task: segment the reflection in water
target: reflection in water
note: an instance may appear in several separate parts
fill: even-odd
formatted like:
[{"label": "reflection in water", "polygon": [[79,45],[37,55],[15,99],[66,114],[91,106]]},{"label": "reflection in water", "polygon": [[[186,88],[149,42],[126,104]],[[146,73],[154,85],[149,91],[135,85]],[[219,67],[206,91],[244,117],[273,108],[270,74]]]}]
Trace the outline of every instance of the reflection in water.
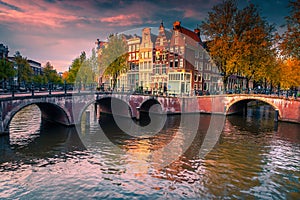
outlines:
[{"label": "reflection in water", "polygon": [[[183,199],[187,198],[198,199],[236,198],[241,199],[255,198],[270,199],[300,199],[300,134],[300,124],[278,123],[278,131],[274,131],[273,111],[268,106],[257,108],[249,108],[247,117],[239,116],[231,116],[227,118],[223,132],[213,150],[203,158],[199,156],[199,150],[204,139],[211,120],[211,115],[201,115],[199,122],[193,122],[193,116],[189,116],[189,123],[199,123],[199,129],[189,148],[173,162],[162,169],[156,168],[156,164],[172,156],[173,151],[181,150],[187,140],[188,130],[183,128],[180,115],[169,116],[161,131],[155,134],[147,134],[143,137],[136,137],[126,133],[116,126],[115,121],[111,116],[102,115],[99,120],[92,121],[90,126],[86,126],[83,121],[80,128],[68,128],[40,121],[40,113],[37,107],[29,107],[16,115],[10,126],[10,136],[0,137],[0,198],[44,199],[48,198],[57,199],[63,197],[70,199],[87,198],[136,198],[141,199],[150,198]],[[170,150],[160,151],[167,145],[174,142],[174,137],[176,142]],[[135,122],[129,119],[123,118],[124,123],[130,127]]]}]

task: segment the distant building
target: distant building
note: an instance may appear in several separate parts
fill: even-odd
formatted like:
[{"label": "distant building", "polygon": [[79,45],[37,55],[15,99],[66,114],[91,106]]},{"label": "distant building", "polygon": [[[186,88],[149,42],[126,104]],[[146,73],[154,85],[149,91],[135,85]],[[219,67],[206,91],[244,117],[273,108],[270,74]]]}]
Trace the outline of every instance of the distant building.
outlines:
[{"label": "distant building", "polygon": [[8,46],[4,46],[3,44],[0,44],[0,59],[7,59],[8,57],[9,49],[8,51]]},{"label": "distant building", "polygon": [[202,81],[202,75],[201,68],[196,64],[200,62],[198,54],[202,48],[202,42],[198,33],[199,32],[194,32],[181,26],[181,24],[179,21],[175,21],[173,25],[173,31],[170,43],[169,69],[168,77],[168,90],[173,93],[178,94],[191,95],[194,90],[201,89]]},{"label": "distant building", "polygon": [[135,35],[131,38],[127,39],[128,49],[128,61],[129,69],[127,73],[127,80],[128,78],[127,86],[125,89],[132,91],[133,91],[138,88],[139,84],[139,62],[140,56],[139,58],[140,52],[140,47],[141,39],[139,36]]},{"label": "distant building", "polygon": [[143,90],[151,90],[151,78],[153,71],[153,63],[154,57],[153,59],[154,49],[154,43],[156,38],[155,37],[151,32],[151,28],[144,28],[142,31],[142,40],[140,46],[139,66],[139,86],[143,88]]},{"label": "distant building", "polygon": [[153,73],[151,79],[151,86],[152,90],[156,93],[158,92],[162,93],[163,92],[167,92],[168,84],[168,79],[169,59],[168,61],[169,53],[169,44],[171,36],[171,32],[165,30],[164,26],[162,22],[159,28],[159,32],[155,42],[155,53],[153,67]]},{"label": "distant building", "polygon": [[[105,47],[106,47],[107,43],[108,42],[102,41],[101,42],[98,38],[96,42],[95,41],[96,47],[96,51],[99,62],[100,61],[102,56],[102,52]],[[98,81],[97,81],[99,86],[103,86],[104,82],[105,83],[110,81],[108,79],[107,81],[103,75],[104,72],[101,68],[100,71],[95,75],[98,75],[98,77],[96,77]],[[109,82],[108,84],[110,84]]]},{"label": "distant building", "polygon": [[38,62],[30,59],[27,60],[29,64],[33,71],[33,75],[42,75],[43,71],[41,64],[41,63]]}]

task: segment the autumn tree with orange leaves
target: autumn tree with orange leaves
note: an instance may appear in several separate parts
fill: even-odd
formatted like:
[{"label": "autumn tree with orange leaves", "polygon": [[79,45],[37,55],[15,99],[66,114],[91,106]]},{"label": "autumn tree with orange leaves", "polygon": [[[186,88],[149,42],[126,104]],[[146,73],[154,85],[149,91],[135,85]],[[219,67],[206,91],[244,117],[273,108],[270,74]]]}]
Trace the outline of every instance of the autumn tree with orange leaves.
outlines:
[{"label": "autumn tree with orange leaves", "polygon": [[280,68],[280,84],[282,88],[294,88],[300,86],[300,0],[290,1],[289,5],[290,9],[290,16],[286,16],[287,27],[286,25],[287,30],[286,30],[281,37],[280,48],[282,53],[282,57],[279,62]]},{"label": "autumn tree with orange leaves", "polygon": [[210,55],[218,67],[223,76],[224,89],[227,89],[227,82],[229,77],[234,74],[239,74],[244,76],[247,81],[246,87],[249,88],[249,80],[259,80],[264,76],[266,69],[271,70],[275,57],[275,50],[271,47],[273,46],[272,35],[274,27],[260,16],[257,7],[252,4],[250,4],[243,9],[239,10],[235,0],[225,0],[224,2],[213,7],[212,12],[209,12],[209,16],[207,20],[202,22],[201,26],[203,33],[208,39],[208,47]]}]

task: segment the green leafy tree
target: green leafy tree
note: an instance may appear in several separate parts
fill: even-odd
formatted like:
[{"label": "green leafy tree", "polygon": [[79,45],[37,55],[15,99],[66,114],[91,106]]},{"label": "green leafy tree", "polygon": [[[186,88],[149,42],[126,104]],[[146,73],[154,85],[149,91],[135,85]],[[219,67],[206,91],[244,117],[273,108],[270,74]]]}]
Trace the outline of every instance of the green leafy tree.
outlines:
[{"label": "green leafy tree", "polygon": [[17,64],[17,70],[18,82],[19,86],[23,83],[25,84],[32,81],[33,71],[29,64],[27,60],[27,58],[23,58],[19,52],[16,52],[15,57],[14,55],[16,66]]},{"label": "green leafy tree", "polygon": [[44,78],[44,76],[40,75],[35,75],[33,78],[33,82],[40,85],[43,84],[47,83],[46,82]]},{"label": "green leafy tree", "polygon": [[58,74],[57,72],[51,64],[50,62],[47,62],[43,70],[43,73],[44,79],[46,83],[49,82],[56,84],[60,84],[62,83],[62,79],[61,78]]},{"label": "green leafy tree", "polygon": [[116,86],[118,76],[123,72],[127,71],[128,67],[127,62],[128,55],[127,50],[127,45],[125,41],[123,39],[122,35],[116,35],[118,34],[114,35],[110,35],[108,39],[108,43],[106,47],[103,49],[101,57],[100,66],[100,71],[104,71],[104,76],[112,79],[112,89],[114,90]]},{"label": "green leafy tree", "polygon": [[95,83],[94,79],[95,75],[95,72],[93,71],[93,67],[90,59],[86,60],[84,60],[77,74],[77,76],[76,78],[84,88],[88,85]]},{"label": "green leafy tree", "polygon": [[68,75],[66,79],[68,83],[70,83],[75,84],[73,83],[80,81],[78,82],[82,81],[80,79],[76,79],[77,74],[82,64],[86,59],[86,53],[84,52],[82,52],[80,56],[74,59],[69,69],[69,71]]},{"label": "green leafy tree", "polygon": [[10,62],[5,59],[1,59],[0,62],[0,80],[4,81],[4,82],[15,76],[16,72],[14,69],[13,65],[14,64]]}]

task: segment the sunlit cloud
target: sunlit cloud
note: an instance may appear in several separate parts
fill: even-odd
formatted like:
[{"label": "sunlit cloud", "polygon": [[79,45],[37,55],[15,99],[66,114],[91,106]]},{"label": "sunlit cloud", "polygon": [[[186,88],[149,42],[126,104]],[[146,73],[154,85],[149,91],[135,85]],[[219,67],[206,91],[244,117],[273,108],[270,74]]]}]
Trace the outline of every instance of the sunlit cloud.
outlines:
[{"label": "sunlit cloud", "polygon": [[142,21],[141,17],[135,14],[125,15],[121,14],[121,15],[114,16],[112,17],[108,17],[100,18],[100,21],[102,22],[106,22],[109,24],[107,25],[120,26],[130,26],[138,24],[142,24],[143,21]]}]

